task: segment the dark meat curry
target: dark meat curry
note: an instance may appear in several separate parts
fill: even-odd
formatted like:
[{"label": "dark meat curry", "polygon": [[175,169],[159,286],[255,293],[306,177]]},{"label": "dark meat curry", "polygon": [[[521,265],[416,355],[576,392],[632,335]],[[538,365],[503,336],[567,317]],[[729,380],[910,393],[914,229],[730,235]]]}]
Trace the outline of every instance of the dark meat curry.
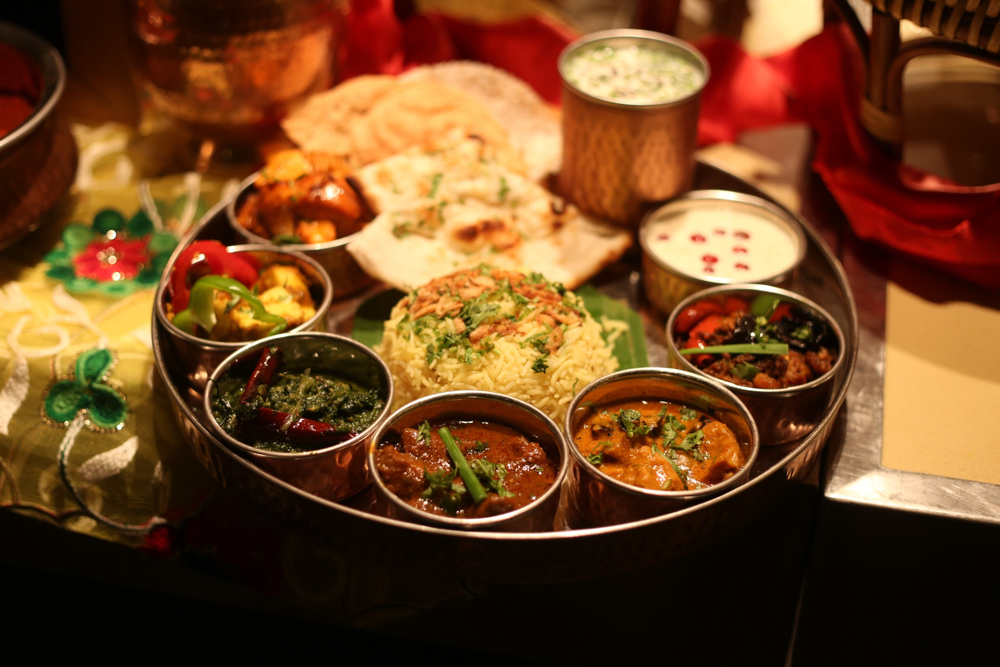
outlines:
[{"label": "dark meat curry", "polygon": [[[462,518],[482,518],[511,512],[527,505],[545,493],[555,482],[559,463],[550,459],[542,447],[511,428],[499,424],[474,421],[442,425],[425,422],[417,428],[405,428],[400,432],[390,432],[378,447],[375,457],[378,474],[389,490],[412,507],[436,514]],[[458,457],[449,452],[445,437],[450,437],[460,453]],[[478,501],[473,487],[480,484],[483,492]]]},{"label": "dark meat curry", "polygon": [[708,487],[728,479],[744,466],[746,458],[735,436],[728,426],[695,409],[671,402],[650,400],[627,400],[594,407],[588,417],[573,435],[575,445],[591,464],[607,475],[631,485],[653,490],[678,491]]}]

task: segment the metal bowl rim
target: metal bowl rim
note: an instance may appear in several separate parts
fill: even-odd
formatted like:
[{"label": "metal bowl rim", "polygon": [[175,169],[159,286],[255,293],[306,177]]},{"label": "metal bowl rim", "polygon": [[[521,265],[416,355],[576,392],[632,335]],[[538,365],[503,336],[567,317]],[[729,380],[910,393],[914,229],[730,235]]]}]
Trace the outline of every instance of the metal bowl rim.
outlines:
[{"label": "metal bowl rim", "polygon": [[242,181],[237,191],[227,202],[225,208],[227,220],[236,233],[252,241],[256,244],[265,244],[300,252],[305,254],[344,248],[355,239],[359,231],[344,237],[340,237],[332,241],[313,244],[283,244],[277,245],[272,241],[256,234],[242,226],[238,221],[236,211],[236,204],[250,188],[255,188],[255,181],[261,172],[257,171]]},{"label": "metal bowl rim", "polygon": [[[232,253],[247,252],[269,252],[288,255],[307,264],[316,271],[323,281],[324,296],[316,308],[316,314],[304,323],[282,334],[304,332],[317,323],[323,321],[333,301],[332,281],[324,268],[315,260],[300,252],[292,250],[287,250],[280,246],[256,244],[227,245],[227,251]],[[168,333],[175,337],[208,350],[237,350],[256,341],[214,341],[196,336],[179,329],[167,316],[164,302],[165,292],[169,284],[169,278],[179,253],[172,256],[165,269],[155,296],[154,305],[156,316],[165,326]],[[178,251],[189,246],[191,242],[178,246]],[[192,243],[196,239],[191,238]]]},{"label": "metal bowl rim", "polygon": [[[61,98],[65,87],[67,77],[65,64],[59,52],[48,42],[36,34],[17,25],[0,21],[0,41],[16,48],[18,52],[30,58],[41,69],[42,79],[42,94],[30,116],[10,133],[0,139],[0,155],[6,149],[17,144],[31,133],[51,116],[54,108]],[[46,75],[53,69],[55,73],[54,85]],[[25,52],[21,44],[26,44],[32,52]],[[8,41],[12,37],[14,42]]]},{"label": "metal bowl rim", "polygon": [[756,196],[727,190],[698,190],[688,192],[645,214],[639,225],[638,238],[643,256],[660,269],[690,283],[707,287],[721,287],[747,283],[717,277],[695,276],[685,273],[665,263],[651,252],[647,242],[648,230],[654,217],[677,203],[688,201],[707,201],[714,200],[754,206],[765,210],[786,222],[797,243],[796,257],[790,267],[774,275],[761,278],[758,283],[779,283],[791,276],[804,260],[808,249],[808,241],[801,225],[795,217],[783,209],[766,200]]},{"label": "metal bowl rim", "polygon": [[[566,88],[587,101],[618,109],[643,110],[658,110],[682,104],[698,98],[710,79],[711,73],[708,61],[698,49],[686,41],[654,31],[634,29],[611,29],[591,33],[581,36],[566,46],[561,52],[557,62],[557,67],[561,80]],[[699,63],[703,73],[703,81],[694,91],[682,97],[669,101],[656,103],[616,101],[596,96],[583,91],[568,81],[564,74],[566,62],[573,53],[589,44],[605,39],[620,39],[629,38],[661,43],[680,50],[693,57]]]},{"label": "metal bowl rim", "polygon": [[[256,457],[279,460],[305,460],[323,457],[354,446],[366,439],[390,416],[394,390],[391,373],[383,360],[368,347],[347,337],[332,333],[312,331],[303,331],[280,334],[248,343],[230,355],[215,368],[206,383],[203,399],[203,409],[216,436],[221,438],[224,443]],[[284,341],[303,338],[319,338],[333,340],[363,352],[373,361],[386,380],[388,389],[385,404],[374,422],[366,429],[348,440],[324,448],[302,452],[273,452],[259,449],[233,438],[218,423],[211,409],[212,390],[225,370],[243,355],[261,348],[279,345]]]},{"label": "metal bowl rim", "polygon": [[811,300],[793,291],[768,285],[752,283],[736,283],[727,285],[712,287],[693,294],[681,301],[671,313],[666,325],[666,343],[669,355],[681,360],[687,370],[706,377],[711,377],[695,366],[680,353],[673,339],[672,331],[676,318],[683,308],[700,299],[729,292],[746,291],[772,294],[793,300],[813,310],[824,319],[834,331],[839,344],[838,357],[830,371],[808,383],[780,389],[765,389],[754,387],[745,387],[717,378],[712,378],[737,394],[744,393],[749,396],[780,398],[804,393],[829,382],[833,381],[842,366],[845,355],[846,341],[839,324],[826,310]]},{"label": "metal bowl rim", "polygon": [[[760,449],[759,435],[755,420],[745,405],[736,395],[720,382],[685,370],[655,367],[643,367],[622,370],[594,380],[580,391],[571,403],[567,411],[564,423],[564,429],[571,452],[575,459],[587,472],[595,475],[604,483],[630,495],[649,499],[668,500],[694,500],[714,495],[742,482],[754,465]],[[654,490],[631,485],[606,474],[587,460],[572,441],[571,423],[573,414],[582,402],[582,398],[591,391],[600,387],[621,380],[640,377],[666,379],[675,377],[683,378],[716,392],[747,421],[750,428],[750,452],[743,466],[731,477],[717,484],[700,489],[676,491]]]},{"label": "metal bowl rim", "polygon": [[[375,486],[393,505],[418,521],[428,521],[446,528],[461,529],[483,529],[504,524],[529,513],[560,492],[569,470],[568,443],[564,434],[551,418],[533,405],[516,398],[493,392],[478,390],[452,390],[438,393],[416,399],[405,405],[385,419],[374,434],[367,453],[369,466]],[[467,399],[498,402],[523,411],[541,420],[555,438],[560,455],[559,471],[551,486],[540,496],[526,505],[514,511],[491,517],[465,519],[438,515],[412,507],[387,488],[378,472],[375,456],[378,443],[393,423],[405,416],[435,403],[445,403],[461,399]]]}]

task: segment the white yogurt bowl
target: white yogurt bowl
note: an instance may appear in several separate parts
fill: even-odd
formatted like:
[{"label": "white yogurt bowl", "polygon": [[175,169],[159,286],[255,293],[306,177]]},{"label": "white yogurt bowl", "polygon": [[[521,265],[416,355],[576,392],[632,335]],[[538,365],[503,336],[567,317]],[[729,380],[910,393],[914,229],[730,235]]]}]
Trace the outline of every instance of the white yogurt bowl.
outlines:
[{"label": "white yogurt bowl", "polygon": [[789,282],[806,254],[807,243],[803,230],[794,217],[766,200],[751,195],[721,190],[704,190],[688,193],[653,211],[644,218],[639,230],[645,291],[651,303],[665,314],[669,314],[678,303],[689,295],[708,287],[749,282],[781,286]]}]

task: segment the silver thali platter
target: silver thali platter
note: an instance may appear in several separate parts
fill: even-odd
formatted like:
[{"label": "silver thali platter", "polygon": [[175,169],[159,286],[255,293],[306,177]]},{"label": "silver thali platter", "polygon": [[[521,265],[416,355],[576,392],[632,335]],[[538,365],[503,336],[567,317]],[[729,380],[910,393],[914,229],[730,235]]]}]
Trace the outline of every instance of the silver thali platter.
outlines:
[{"label": "silver thali platter", "polygon": [[[253,507],[318,545],[333,547],[351,557],[440,577],[514,583],[566,581],[629,570],[688,553],[740,528],[765,511],[792,485],[809,474],[838,419],[857,360],[858,320],[855,302],[844,272],[833,251],[810,224],[799,217],[809,243],[807,255],[791,288],[821,305],[839,324],[846,340],[845,361],[838,372],[828,410],[815,429],[803,439],[778,447],[763,448],[745,484],[700,503],[662,516],[601,528],[579,527],[579,519],[567,511],[561,519],[574,529],[540,533],[474,533],[409,523],[372,514],[370,493],[337,504],[308,494],[276,478],[218,442],[206,424],[199,395],[184,382],[184,370],[174,367],[164,345],[164,331],[154,318],[152,336],[156,364],[176,418],[195,455],[222,486],[241,493]],[[638,256],[630,256],[605,272],[594,281],[601,292],[640,303]],[[695,178],[695,188],[734,190],[767,198],[761,191],[724,170],[699,161]],[[223,202],[211,209],[178,247],[178,251],[196,238],[214,238],[224,242],[238,242],[228,224]],[[639,308],[643,315],[650,365],[667,366],[664,319],[645,306]],[[329,330],[347,333],[360,298],[335,304],[328,319]]]}]

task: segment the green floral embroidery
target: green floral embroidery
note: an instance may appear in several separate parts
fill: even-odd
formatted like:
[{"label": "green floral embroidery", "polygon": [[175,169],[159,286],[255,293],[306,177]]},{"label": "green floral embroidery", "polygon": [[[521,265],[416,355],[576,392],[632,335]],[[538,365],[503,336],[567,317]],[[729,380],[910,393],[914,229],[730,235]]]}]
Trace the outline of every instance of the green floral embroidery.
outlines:
[{"label": "green floral embroidery", "polygon": [[157,285],[171,253],[177,244],[177,239],[170,233],[156,231],[148,216],[141,210],[128,220],[116,209],[104,209],[95,215],[91,225],[76,222],[69,225],[63,230],[61,246],[49,252],[43,259],[51,265],[45,274],[64,283],[67,290],[74,293],[96,292],[115,297],[127,296],[138,289],[150,288]]},{"label": "green floral embroidery", "polygon": [[125,397],[119,390],[104,383],[116,362],[113,353],[103,347],[82,352],[76,360],[73,373],[68,377],[58,379],[47,390],[43,400],[44,416],[52,423],[66,427],[81,410],[86,411],[91,428],[114,430],[121,429],[128,417],[128,409]]}]

